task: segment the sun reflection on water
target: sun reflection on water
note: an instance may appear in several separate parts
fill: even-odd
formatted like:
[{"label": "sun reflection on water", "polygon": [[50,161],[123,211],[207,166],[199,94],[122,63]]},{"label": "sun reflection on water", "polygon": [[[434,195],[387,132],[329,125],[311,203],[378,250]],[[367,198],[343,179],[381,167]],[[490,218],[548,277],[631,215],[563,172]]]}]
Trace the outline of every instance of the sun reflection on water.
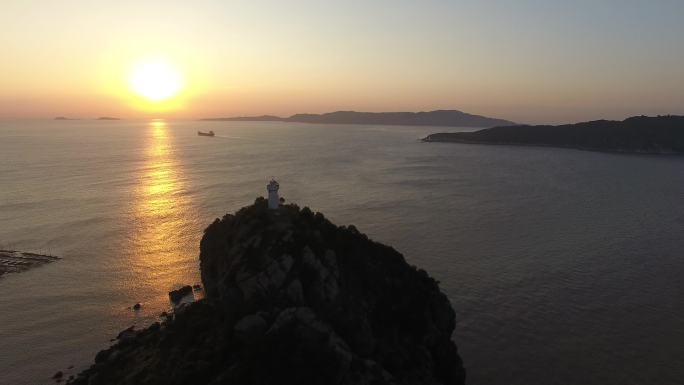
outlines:
[{"label": "sun reflection on water", "polygon": [[131,232],[130,276],[126,285],[131,294],[148,301],[148,310],[157,313],[168,306],[166,292],[180,284],[191,284],[197,281],[197,253],[199,237],[197,215],[191,198],[187,191],[187,180],[184,175],[184,170],[175,153],[174,137],[166,121],[156,120],[148,124],[142,165],[139,169],[138,181],[134,194],[134,206],[131,212],[134,217],[135,228]]}]

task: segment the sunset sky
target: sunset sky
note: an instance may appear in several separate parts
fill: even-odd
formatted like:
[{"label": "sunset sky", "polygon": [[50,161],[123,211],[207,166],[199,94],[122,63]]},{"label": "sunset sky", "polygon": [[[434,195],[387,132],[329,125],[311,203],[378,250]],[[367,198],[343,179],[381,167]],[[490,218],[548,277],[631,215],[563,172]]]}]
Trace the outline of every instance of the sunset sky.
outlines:
[{"label": "sunset sky", "polygon": [[684,110],[684,1],[678,0],[613,0],[369,1],[145,1],[45,1],[3,0],[0,6],[0,118],[72,116],[77,117],[117,116],[127,118],[155,117],[188,118],[261,114],[287,115],[300,112],[325,112],[337,110],[387,111],[453,109],[523,122],[561,122],[605,118],[622,118],[637,114],[683,114]]}]

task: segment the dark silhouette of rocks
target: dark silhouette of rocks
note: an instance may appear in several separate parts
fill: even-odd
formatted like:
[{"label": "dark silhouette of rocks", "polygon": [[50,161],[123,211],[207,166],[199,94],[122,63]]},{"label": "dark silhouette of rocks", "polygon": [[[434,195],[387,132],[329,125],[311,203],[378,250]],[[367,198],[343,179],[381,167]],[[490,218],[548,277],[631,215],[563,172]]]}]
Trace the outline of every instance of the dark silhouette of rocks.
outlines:
[{"label": "dark silhouette of rocks", "polygon": [[136,332],[134,326],[132,326],[122,331],[117,335],[116,339],[119,340],[131,339],[136,336]]},{"label": "dark silhouette of rocks", "polygon": [[510,125],[515,123],[509,121],[470,114],[455,110],[438,110],[427,112],[382,112],[378,113],[370,112],[340,111],[322,114],[298,114],[285,118],[267,115],[254,117],[210,118],[201,120],[214,121],[272,121],[325,124],[357,124],[390,125],[433,126],[476,127],[491,127],[501,125]]},{"label": "dark silhouette of rocks", "polygon": [[528,145],[562,147],[590,150],[654,154],[684,153],[684,116],[663,116],[653,117],[639,116],[629,118],[623,121],[612,121],[604,120],[556,126],[541,125],[537,126],[524,125],[496,127],[473,132],[447,133],[441,133],[431,134],[422,140],[429,142],[449,142],[487,144]]},{"label": "dark silhouette of rocks", "polygon": [[463,384],[465,375],[457,349],[451,338],[455,325],[455,315],[447,298],[427,273],[406,263],[402,255],[390,247],[373,241],[352,226],[336,226],[319,213],[290,204],[269,211],[266,199],[258,198],[254,204],[217,220],[206,229],[200,245],[201,274],[206,298],[180,307],[167,320],[140,331],[126,329],[114,346],[97,354],[94,365],[68,383],[75,384],[374,384]]},{"label": "dark silhouette of rocks", "polygon": [[20,272],[52,262],[57,261],[59,257],[47,255],[11,250],[0,250],[0,278],[6,273],[15,273]]},{"label": "dark silhouette of rocks", "polygon": [[189,295],[193,293],[193,289],[190,285],[186,285],[176,290],[173,290],[168,293],[170,300],[175,303],[179,302],[182,298]]}]

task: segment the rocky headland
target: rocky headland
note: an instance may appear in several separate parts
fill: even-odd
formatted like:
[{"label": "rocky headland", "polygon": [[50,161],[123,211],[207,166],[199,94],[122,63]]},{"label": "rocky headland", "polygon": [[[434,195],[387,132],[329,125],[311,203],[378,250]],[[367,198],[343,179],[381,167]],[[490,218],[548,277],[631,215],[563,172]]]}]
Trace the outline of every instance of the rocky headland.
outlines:
[{"label": "rocky headland", "polygon": [[535,126],[525,125],[494,127],[473,132],[439,133],[431,134],[422,140],[426,142],[450,142],[476,144],[522,145],[560,147],[587,150],[632,153],[655,154],[679,154],[684,153],[684,116],[660,116],[656,117],[638,116],[619,121],[612,121],[604,120],[555,126],[539,125]]},{"label": "rocky headland", "polygon": [[336,226],[319,213],[290,204],[269,211],[266,200],[259,198],[251,205],[215,221],[206,229],[200,245],[200,267],[206,298],[178,308],[161,322],[139,331],[129,329],[121,334],[113,346],[98,353],[92,366],[67,383],[76,384],[355,384],[464,384],[465,374],[456,346],[451,338],[455,325],[455,314],[446,296],[439,290],[438,283],[424,271],[408,264],[400,253],[390,247],[373,241],[352,226]]}]

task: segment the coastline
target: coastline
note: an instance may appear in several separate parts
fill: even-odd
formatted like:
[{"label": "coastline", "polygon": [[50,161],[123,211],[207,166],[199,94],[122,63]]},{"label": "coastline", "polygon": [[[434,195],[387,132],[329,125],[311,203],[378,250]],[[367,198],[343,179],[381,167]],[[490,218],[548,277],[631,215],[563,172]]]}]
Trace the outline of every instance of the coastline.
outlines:
[{"label": "coastline", "polygon": [[625,149],[610,149],[594,147],[567,146],[538,143],[501,142],[487,141],[481,141],[462,139],[436,140],[432,140],[427,137],[420,139],[421,142],[430,143],[446,143],[469,144],[481,145],[504,146],[540,147],[569,149],[583,151],[608,153],[630,155],[637,155],[674,156],[684,156],[684,153],[673,151],[663,151],[659,152],[653,151],[645,151]]},{"label": "coastline", "polygon": [[645,116],[635,116],[619,121],[601,120],[559,125],[521,125],[499,126],[472,132],[433,133],[423,138],[423,142],[448,142],[478,144],[513,145],[539,146],[576,149],[590,151],[657,155],[684,154],[684,116],[666,115],[653,117]]}]

